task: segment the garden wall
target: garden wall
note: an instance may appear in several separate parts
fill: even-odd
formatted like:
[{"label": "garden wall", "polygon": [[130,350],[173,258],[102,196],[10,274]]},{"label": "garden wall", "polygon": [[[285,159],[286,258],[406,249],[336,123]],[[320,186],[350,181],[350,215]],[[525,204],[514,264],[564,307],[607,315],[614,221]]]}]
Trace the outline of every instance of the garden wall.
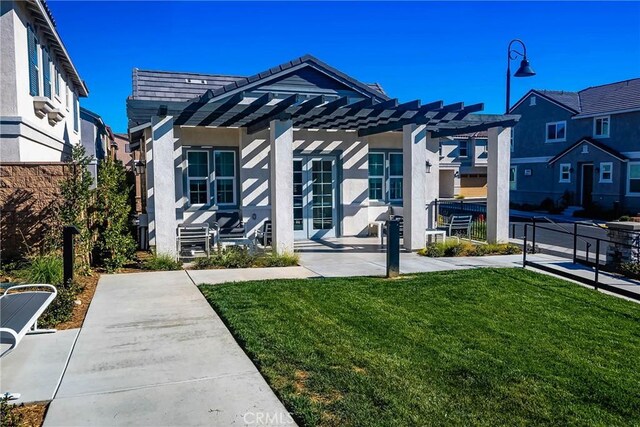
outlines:
[{"label": "garden wall", "polygon": [[31,250],[37,250],[41,248],[48,233],[52,231],[56,218],[57,206],[60,195],[60,184],[70,170],[70,165],[53,161],[52,163],[0,163],[0,257],[4,260],[27,253]]}]

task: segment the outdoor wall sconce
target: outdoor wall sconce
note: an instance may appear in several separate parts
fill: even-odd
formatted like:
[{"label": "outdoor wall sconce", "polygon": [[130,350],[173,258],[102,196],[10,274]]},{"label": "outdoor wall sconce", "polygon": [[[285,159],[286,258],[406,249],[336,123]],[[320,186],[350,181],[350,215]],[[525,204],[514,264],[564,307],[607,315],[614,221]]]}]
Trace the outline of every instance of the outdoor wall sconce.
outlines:
[{"label": "outdoor wall sconce", "polygon": [[460,178],[460,172],[458,171],[457,170],[454,174],[454,178]]},{"label": "outdoor wall sconce", "polygon": [[431,163],[428,159],[426,162],[426,173],[430,173],[431,171],[432,164]]},{"label": "outdoor wall sconce", "polygon": [[145,167],[144,163],[140,160],[134,160],[134,174],[137,175],[141,175],[144,173]]}]

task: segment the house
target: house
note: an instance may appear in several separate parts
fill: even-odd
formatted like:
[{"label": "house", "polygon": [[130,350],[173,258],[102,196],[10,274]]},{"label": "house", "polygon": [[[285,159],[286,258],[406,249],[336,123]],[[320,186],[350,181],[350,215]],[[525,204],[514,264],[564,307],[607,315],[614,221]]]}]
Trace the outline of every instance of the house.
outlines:
[{"label": "house", "polygon": [[487,140],[488,136],[486,131],[471,133],[442,138],[440,142],[440,198],[464,197],[469,198],[487,198],[487,180],[488,148]]},{"label": "house", "polygon": [[113,132],[110,127],[106,125],[101,117],[97,114],[81,106],[80,111],[81,128],[82,132],[81,137],[81,142],[85,149],[86,154],[92,158],[91,162],[89,165],[89,170],[95,181],[97,180],[99,162],[109,157],[113,158],[116,145]]},{"label": "house", "polygon": [[521,119],[514,130],[513,147],[510,176],[511,201],[515,203],[537,205],[548,199],[557,204],[580,206],[587,208],[617,209],[634,213],[640,211],[640,78],[586,88],[577,92],[542,90],[531,90],[514,105],[510,112],[520,115]]},{"label": "house", "polygon": [[508,181],[510,127],[517,122],[518,116],[473,114],[482,110],[483,105],[445,104],[440,101],[425,104],[415,101],[401,103],[389,97],[378,84],[365,84],[309,54],[248,77],[144,70],[133,69],[133,92],[127,101],[130,142],[141,178],[141,229],[148,229],[148,243],[160,253],[176,254],[176,229],[178,224],[212,222],[219,211],[240,210],[249,237],[268,219],[272,221],[274,249],[279,252],[292,251],[295,240],[367,235],[372,225],[387,218],[390,208],[404,211],[404,248],[415,250],[425,246],[425,228],[436,225],[433,204],[439,193],[439,138],[471,132],[488,131],[488,240],[499,241],[508,239],[508,186]]},{"label": "house", "polygon": [[27,251],[40,242],[48,228],[46,219],[50,217],[52,206],[57,199],[59,183],[66,173],[63,161],[70,155],[72,146],[81,142],[79,98],[88,96],[88,91],[59,35],[53,18],[44,0],[10,1],[0,1],[0,29],[2,36],[0,47],[0,155],[0,164],[2,184],[0,188],[0,208],[2,212],[0,226],[0,236],[3,259],[7,254]]}]

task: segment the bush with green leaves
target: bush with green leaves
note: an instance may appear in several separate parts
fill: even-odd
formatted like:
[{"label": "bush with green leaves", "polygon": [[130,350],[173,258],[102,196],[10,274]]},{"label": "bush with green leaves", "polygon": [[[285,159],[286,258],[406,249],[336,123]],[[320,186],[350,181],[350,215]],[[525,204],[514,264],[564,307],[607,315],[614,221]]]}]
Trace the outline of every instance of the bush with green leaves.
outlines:
[{"label": "bush with green leaves", "polygon": [[0,396],[0,426],[5,427],[18,427],[23,425],[23,418],[22,414],[18,410],[18,406],[9,403],[8,398],[4,396]]},{"label": "bush with green leaves", "polygon": [[45,255],[31,257],[26,267],[22,272],[22,278],[29,283],[51,284],[57,286],[63,284],[63,258],[59,255],[54,253]]},{"label": "bush with green leaves", "polygon": [[259,255],[254,263],[254,267],[284,267],[295,266],[299,264],[299,256],[294,253],[290,253],[278,254],[275,252],[268,252],[270,253]]},{"label": "bush with green leaves", "polygon": [[622,274],[627,277],[634,279],[640,279],[640,262],[626,262],[619,265],[619,269]]},{"label": "bush with green leaves", "polygon": [[502,255],[518,254],[522,251],[517,245],[511,244],[477,244],[466,241],[458,241],[450,239],[444,242],[433,243],[418,251],[419,255],[430,257],[446,257],[469,256]]},{"label": "bush with green leaves", "polygon": [[236,246],[229,246],[212,252],[209,257],[197,258],[194,262],[194,269],[236,268],[267,267],[284,267],[297,265],[299,260],[298,256],[294,254],[278,254],[274,252],[262,253],[251,253],[246,247]]},{"label": "bush with green leaves", "polygon": [[108,158],[100,163],[99,168],[96,192],[96,207],[97,211],[96,220],[97,240],[95,246],[96,261],[108,271],[115,271],[123,267],[132,257],[135,251],[136,245],[131,233],[129,220],[131,211],[127,190],[126,172],[121,162]]},{"label": "bush with green leaves", "polygon": [[157,271],[163,271],[180,270],[182,267],[182,263],[176,260],[174,256],[167,254],[153,254],[153,255],[143,260],[141,264],[141,268],[146,270]]}]

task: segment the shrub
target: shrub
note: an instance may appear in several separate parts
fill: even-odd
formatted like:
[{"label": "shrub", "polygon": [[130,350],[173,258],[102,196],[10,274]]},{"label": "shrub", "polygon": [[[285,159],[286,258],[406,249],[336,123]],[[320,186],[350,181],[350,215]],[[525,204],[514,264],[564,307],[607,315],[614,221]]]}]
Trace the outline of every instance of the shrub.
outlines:
[{"label": "shrub", "polygon": [[280,255],[274,252],[259,254],[250,253],[247,248],[238,246],[230,246],[213,252],[209,258],[197,258],[194,262],[194,269],[229,268],[271,267],[285,267],[298,265],[299,259],[298,255],[294,254],[284,254]]},{"label": "shrub", "polygon": [[555,204],[552,198],[546,197],[540,204],[540,208],[547,211],[551,211],[555,209]]},{"label": "shrub", "polygon": [[61,285],[63,282],[63,262],[62,257],[54,254],[31,257],[27,266],[19,275],[25,282],[32,283],[51,284],[57,286]]},{"label": "shrub", "polygon": [[99,165],[98,182],[96,192],[96,206],[98,214],[96,220],[96,225],[98,237],[95,247],[97,261],[109,271],[119,270],[133,256],[135,249],[135,242],[130,232],[129,217],[131,209],[127,192],[126,171],[120,162],[108,158]]},{"label": "shrub", "polygon": [[172,255],[164,254],[155,254],[143,260],[141,265],[142,269],[156,271],[165,271],[178,270],[182,268],[182,263],[176,260]]},{"label": "shrub", "polygon": [[74,281],[66,284],[57,286],[58,294],[47,309],[39,319],[38,324],[45,328],[50,328],[55,326],[60,323],[65,322],[71,319],[77,296],[82,292],[83,287]]},{"label": "shrub", "polygon": [[2,396],[0,399],[0,425],[3,427],[18,427],[22,425],[23,417],[19,411],[17,406],[9,403],[7,397]]},{"label": "shrub", "polygon": [[299,261],[299,255],[291,253],[279,254],[272,252],[265,255],[257,257],[254,266],[259,267],[283,267],[294,266],[298,265]]},{"label": "shrub", "polygon": [[443,243],[433,243],[418,251],[418,254],[423,256],[434,257],[480,256],[491,255],[504,255],[521,253],[521,249],[517,245],[511,244],[475,244],[463,241],[459,242],[453,240],[449,240]]},{"label": "shrub", "polygon": [[625,262],[627,263],[622,263],[619,267],[620,272],[625,276],[634,279],[640,279],[640,263],[634,262]]}]

